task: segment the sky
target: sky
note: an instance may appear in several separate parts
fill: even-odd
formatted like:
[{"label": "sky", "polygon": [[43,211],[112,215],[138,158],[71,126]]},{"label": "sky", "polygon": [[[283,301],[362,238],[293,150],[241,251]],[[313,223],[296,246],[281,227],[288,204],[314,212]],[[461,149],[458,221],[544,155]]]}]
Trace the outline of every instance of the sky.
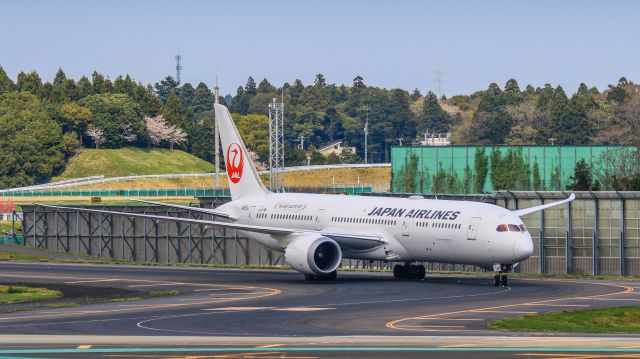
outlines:
[{"label": "sky", "polygon": [[467,94],[487,88],[492,81],[502,85],[513,77],[522,86],[562,85],[568,93],[575,91],[581,81],[601,89],[625,76],[636,83],[640,74],[640,20],[640,1],[425,1],[361,1],[353,0],[243,1],[239,0],[209,1],[116,0],[102,1],[0,0],[0,64],[14,80],[19,72],[36,70],[44,80],[50,81],[60,66],[69,77],[77,79],[96,70],[113,79],[119,74],[127,74],[144,83],[154,83],[169,75],[175,76],[175,54],[182,55],[182,82],[214,84],[217,76],[222,95],[232,93],[251,76],[258,82],[265,78],[277,86],[300,79],[306,84],[312,83],[316,74],[322,73],[329,83],[350,85],[356,75],[362,76],[366,84],[378,87],[429,90],[448,95]]}]

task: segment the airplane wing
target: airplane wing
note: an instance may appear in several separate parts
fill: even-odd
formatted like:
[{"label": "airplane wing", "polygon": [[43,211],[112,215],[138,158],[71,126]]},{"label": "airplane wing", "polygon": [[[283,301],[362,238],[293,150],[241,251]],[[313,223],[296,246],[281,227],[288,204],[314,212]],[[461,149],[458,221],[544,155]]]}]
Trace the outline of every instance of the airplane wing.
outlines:
[{"label": "airplane wing", "polygon": [[235,216],[232,216],[228,214],[214,209],[210,209],[197,207],[186,206],[166,203],[143,200],[138,199],[128,198],[127,200],[148,204],[186,210],[207,214],[235,221],[239,219]]},{"label": "airplane wing", "polygon": [[[331,238],[337,242],[342,248],[347,249],[361,250],[374,248],[386,243],[382,236],[378,236],[369,234],[342,233],[295,229],[232,223],[188,218],[154,215],[141,213],[121,212],[75,207],[57,206],[38,204],[33,204],[41,207],[83,212],[114,215],[120,215],[133,218],[144,218],[164,222],[178,222],[196,224],[221,228],[225,228],[257,233],[268,234],[275,237],[298,233],[314,233]],[[192,208],[184,206],[188,209]]]},{"label": "airplane wing", "polygon": [[515,214],[520,217],[532,213],[546,209],[573,201],[575,198],[575,194],[573,193],[566,199],[538,206],[512,211]]}]

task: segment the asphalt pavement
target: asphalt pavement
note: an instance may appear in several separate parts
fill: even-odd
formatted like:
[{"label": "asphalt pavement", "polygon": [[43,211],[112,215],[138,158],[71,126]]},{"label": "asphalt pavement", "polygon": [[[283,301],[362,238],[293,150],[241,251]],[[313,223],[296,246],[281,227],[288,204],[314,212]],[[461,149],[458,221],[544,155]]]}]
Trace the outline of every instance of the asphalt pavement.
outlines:
[{"label": "asphalt pavement", "polygon": [[424,280],[395,280],[390,273],[340,272],[336,282],[306,282],[301,274],[286,270],[251,270],[184,267],[34,263],[0,263],[0,282],[63,283],[67,285],[114,287],[137,291],[162,290],[178,290],[181,294],[132,302],[112,302],[64,308],[39,308],[34,310],[0,314],[0,356],[21,357],[137,357],[142,354],[156,358],[253,356],[257,357],[394,357],[401,352],[403,357],[468,357],[471,351],[474,357],[543,357],[557,352],[584,355],[583,350],[610,355],[614,353],[640,358],[640,337],[615,335],[529,334],[495,332],[487,329],[487,323],[497,319],[547,311],[638,304],[640,283],[578,279],[535,279],[511,277],[509,287],[493,287],[492,276],[430,275]]}]

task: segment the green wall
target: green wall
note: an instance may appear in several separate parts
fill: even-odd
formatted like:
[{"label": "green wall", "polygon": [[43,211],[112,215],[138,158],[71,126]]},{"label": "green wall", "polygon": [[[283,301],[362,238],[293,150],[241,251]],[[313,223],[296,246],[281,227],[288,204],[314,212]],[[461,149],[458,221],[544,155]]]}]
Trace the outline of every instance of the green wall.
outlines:
[{"label": "green wall", "polygon": [[[427,146],[399,147],[393,146],[391,152],[392,176],[391,188],[393,192],[452,193],[486,193],[501,189],[520,190],[563,190],[572,182],[570,178],[574,173],[576,163],[583,159],[595,169],[602,165],[601,157],[604,152],[622,148],[632,149],[635,147],[613,146],[445,146],[441,147]],[[494,188],[491,171],[493,151],[498,151],[502,160],[509,158],[514,166],[503,166],[504,172],[495,174],[501,179],[509,175],[514,181],[504,183],[516,183],[508,188]],[[478,178],[475,156],[478,149],[483,152],[488,161],[485,183],[481,190],[476,190],[473,184]],[[538,165],[539,186],[535,187],[534,163]],[[417,156],[417,166],[413,167],[411,161],[413,153]]]}]

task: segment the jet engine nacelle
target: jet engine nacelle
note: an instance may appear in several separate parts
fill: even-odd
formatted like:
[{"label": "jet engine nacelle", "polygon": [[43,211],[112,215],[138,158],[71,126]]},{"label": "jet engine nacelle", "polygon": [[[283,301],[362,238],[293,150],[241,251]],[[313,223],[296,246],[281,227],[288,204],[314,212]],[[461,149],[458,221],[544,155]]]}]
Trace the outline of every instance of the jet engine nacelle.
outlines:
[{"label": "jet engine nacelle", "polygon": [[285,259],[286,263],[296,270],[306,274],[315,275],[328,275],[338,268],[342,258],[342,252],[338,244],[333,240],[327,237],[310,234],[301,236],[290,243],[285,250]]}]

